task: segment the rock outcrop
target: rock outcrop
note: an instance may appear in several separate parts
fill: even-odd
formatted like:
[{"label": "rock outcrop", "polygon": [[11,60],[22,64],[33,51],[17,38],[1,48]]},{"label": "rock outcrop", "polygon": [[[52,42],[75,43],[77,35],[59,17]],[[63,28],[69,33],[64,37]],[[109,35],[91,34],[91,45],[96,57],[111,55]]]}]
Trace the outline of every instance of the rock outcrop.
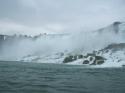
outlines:
[{"label": "rock outcrop", "polygon": [[76,55],[74,56],[72,55],[65,57],[63,63],[69,63],[75,61],[79,59],[82,59],[83,61],[82,65],[83,64],[94,65],[99,65],[104,63],[106,59],[105,58],[101,56],[97,56],[97,55],[93,53],[89,53],[84,56],[82,55]]}]

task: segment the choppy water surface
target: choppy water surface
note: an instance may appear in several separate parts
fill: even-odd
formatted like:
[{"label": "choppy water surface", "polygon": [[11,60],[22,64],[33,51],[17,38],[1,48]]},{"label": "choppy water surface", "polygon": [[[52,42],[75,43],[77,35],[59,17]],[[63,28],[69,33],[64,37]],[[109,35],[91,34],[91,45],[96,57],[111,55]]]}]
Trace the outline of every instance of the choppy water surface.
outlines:
[{"label": "choppy water surface", "polygon": [[86,68],[83,66],[72,66],[66,65],[46,64],[32,63],[12,62],[0,62],[0,93],[125,93],[125,68]]}]

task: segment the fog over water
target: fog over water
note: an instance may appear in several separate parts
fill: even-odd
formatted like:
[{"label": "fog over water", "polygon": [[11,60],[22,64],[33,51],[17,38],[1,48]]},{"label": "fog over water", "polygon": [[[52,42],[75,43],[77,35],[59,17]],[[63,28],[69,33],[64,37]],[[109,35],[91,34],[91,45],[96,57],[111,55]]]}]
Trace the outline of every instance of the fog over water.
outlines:
[{"label": "fog over water", "polygon": [[44,55],[50,55],[54,53],[60,53],[60,52],[64,53],[68,52],[69,53],[76,53],[76,54],[80,53],[84,53],[91,52],[95,50],[99,50],[104,48],[110,44],[117,43],[123,43],[125,41],[122,35],[121,34],[117,34],[113,32],[107,32],[106,33],[107,29],[111,29],[111,27],[107,27],[108,28],[105,28],[106,32],[101,34],[97,31],[85,32],[81,32],[70,34],[61,35],[57,34],[44,35],[34,40],[28,38],[24,39],[19,39],[15,38],[12,40],[10,40],[6,41],[2,47],[2,52],[0,53],[3,58],[5,57],[7,59],[14,59],[23,57],[29,55],[35,55],[39,56]]}]

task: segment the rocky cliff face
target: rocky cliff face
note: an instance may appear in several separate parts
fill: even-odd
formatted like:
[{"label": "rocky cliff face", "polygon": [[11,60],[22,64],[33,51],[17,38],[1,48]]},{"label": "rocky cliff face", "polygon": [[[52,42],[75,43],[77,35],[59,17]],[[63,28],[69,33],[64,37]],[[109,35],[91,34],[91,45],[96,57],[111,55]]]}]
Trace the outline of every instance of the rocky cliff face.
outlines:
[{"label": "rocky cliff face", "polygon": [[[109,32],[117,34],[121,32],[121,28],[124,28],[125,27],[121,25],[125,25],[125,23],[123,22],[114,22],[114,23],[106,27],[102,28],[97,31],[100,33],[105,33]],[[123,27],[121,27],[121,26],[122,26]]]}]

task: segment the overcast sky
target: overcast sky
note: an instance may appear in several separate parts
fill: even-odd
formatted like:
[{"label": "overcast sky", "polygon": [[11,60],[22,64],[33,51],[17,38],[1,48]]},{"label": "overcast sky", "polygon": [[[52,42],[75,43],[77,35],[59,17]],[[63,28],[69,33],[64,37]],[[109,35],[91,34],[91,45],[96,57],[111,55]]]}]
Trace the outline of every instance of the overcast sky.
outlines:
[{"label": "overcast sky", "polygon": [[49,33],[61,33],[63,32],[68,33],[66,32],[83,31],[94,30],[105,26],[110,24],[115,21],[124,21],[125,19],[125,0],[0,0],[0,33],[5,34],[11,34],[16,33],[21,34],[19,33],[26,34],[30,34]]}]

